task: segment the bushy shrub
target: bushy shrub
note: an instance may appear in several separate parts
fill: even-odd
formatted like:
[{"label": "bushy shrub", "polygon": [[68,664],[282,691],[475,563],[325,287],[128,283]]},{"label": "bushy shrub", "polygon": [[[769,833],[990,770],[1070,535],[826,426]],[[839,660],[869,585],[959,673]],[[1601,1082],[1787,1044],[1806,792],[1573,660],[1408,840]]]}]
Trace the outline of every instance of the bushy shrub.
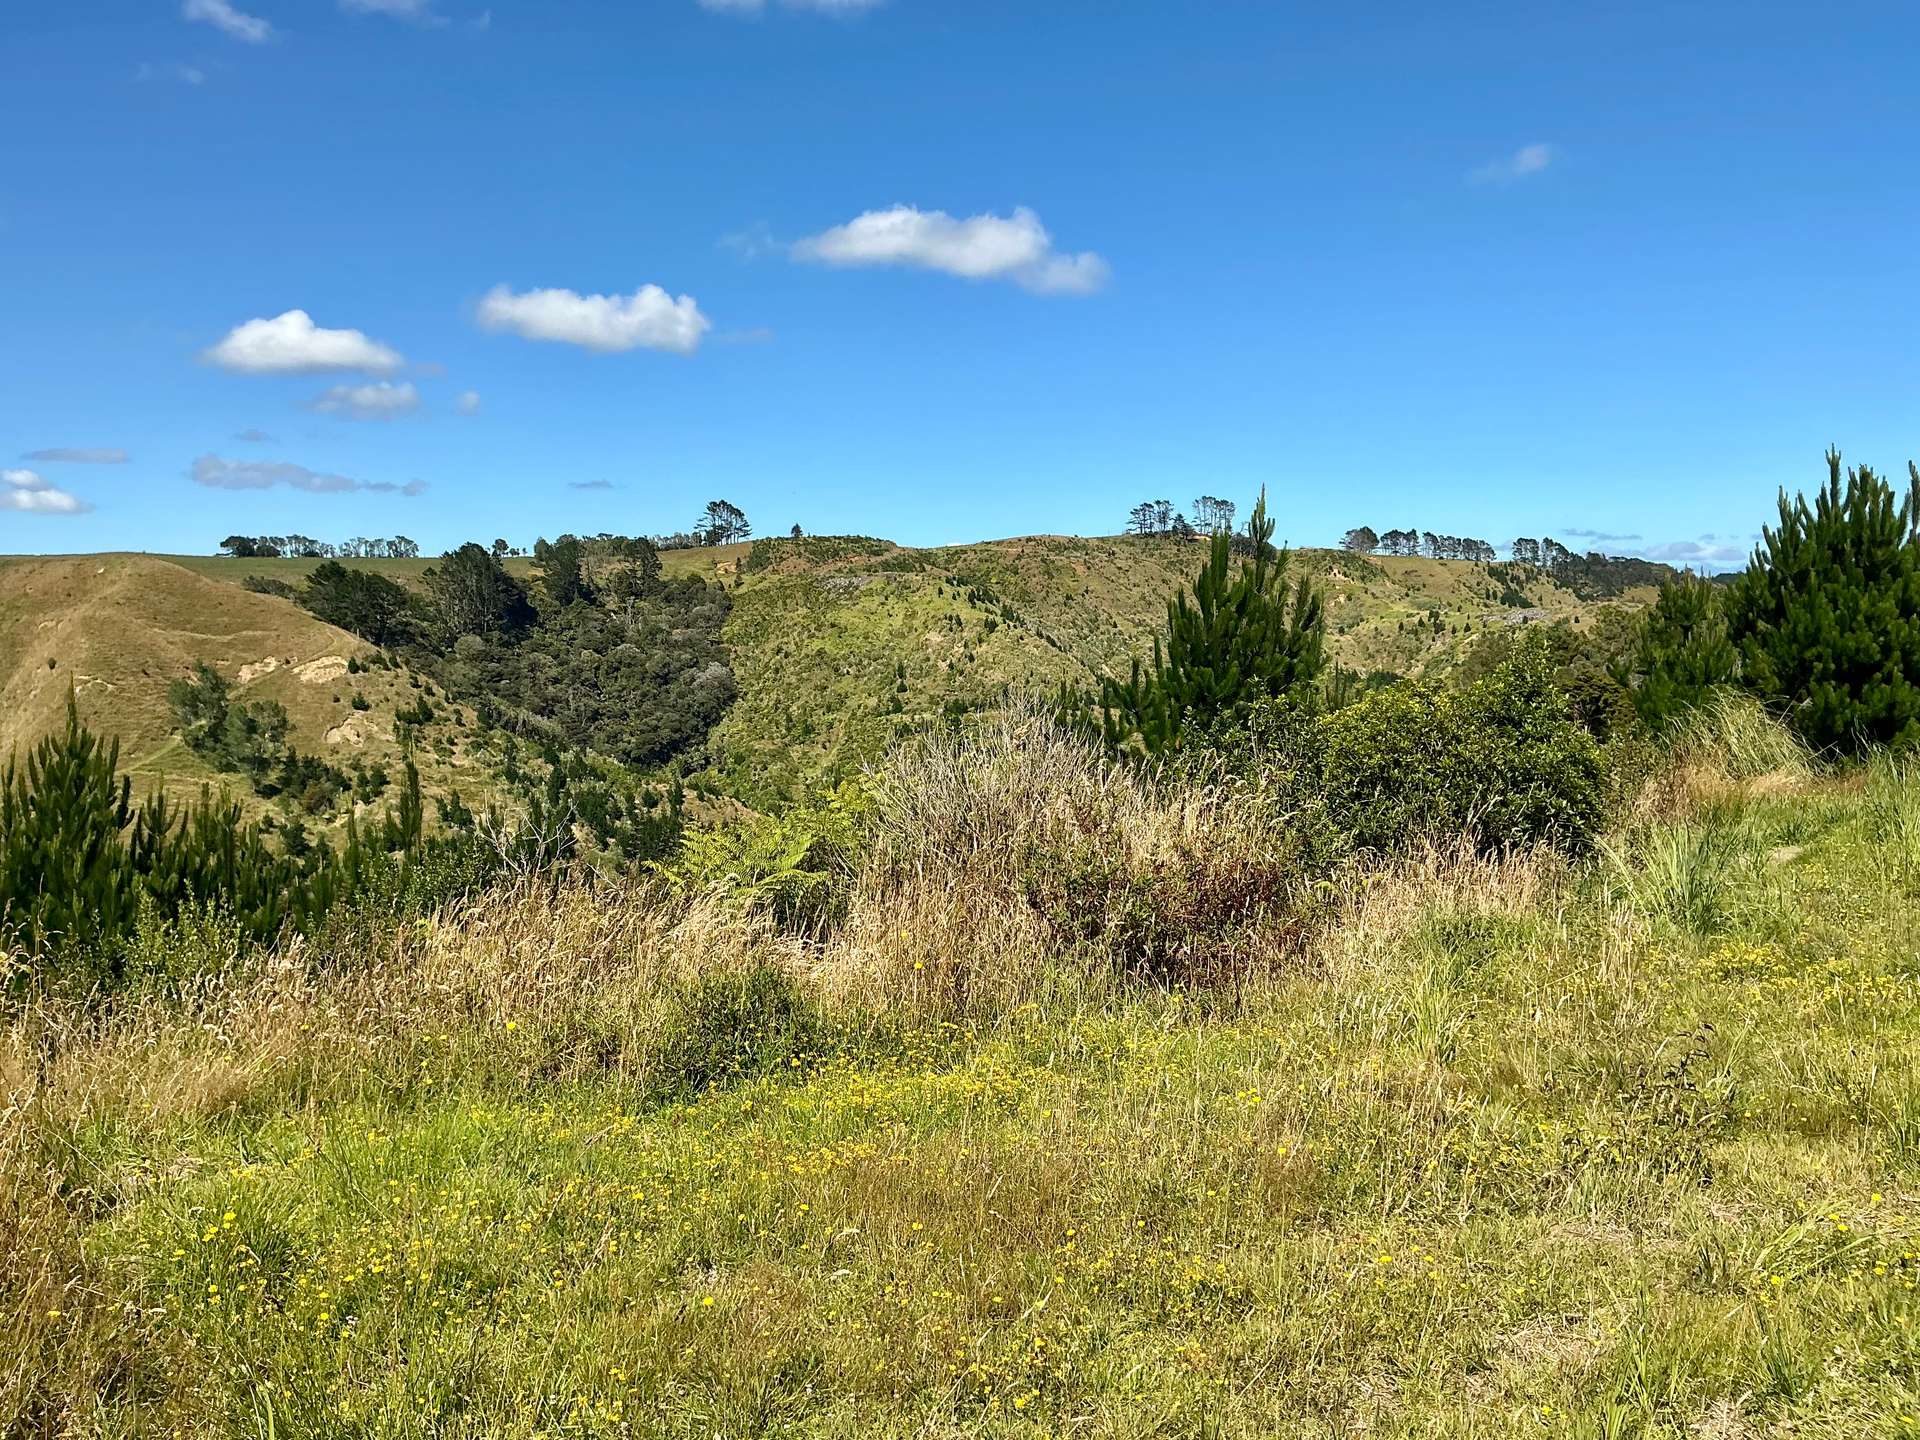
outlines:
[{"label": "bushy shrub", "polygon": [[863,788],[849,781],[822,803],[796,806],[772,815],[759,815],[717,828],[687,833],[678,858],[660,869],[684,891],[721,895],[751,910],[768,912],[781,926],[811,930],[831,922],[843,911],[861,848],[863,825],[872,805]]},{"label": "bushy shrub", "polygon": [[657,1085],[665,1096],[687,1099],[707,1089],[771,1071],[818,1052],[827,1029],[819,1008],[789,973],[769,963],[759,963],[742,973],[719,972],[699,977],[674,996],[662,1032],[663,1040],[653,1066]]},{"label": "bushy shrub", "polygon": [[1456,694],[1422,682],[1407,682],[1373,694],[1321,721],[1314,783],[1333,823],[1363,849],[1384,852],[1423,839],[1466,834],[1484,849],[1495,850],[1546,842],[1577,851],[1589,846],[1603,824],[1609,792],[1606,764],[1599,744],[1576,723],[1566,696],[1554,682],[1552,661],[1542,646],[1526,644],[1485,679]]}]

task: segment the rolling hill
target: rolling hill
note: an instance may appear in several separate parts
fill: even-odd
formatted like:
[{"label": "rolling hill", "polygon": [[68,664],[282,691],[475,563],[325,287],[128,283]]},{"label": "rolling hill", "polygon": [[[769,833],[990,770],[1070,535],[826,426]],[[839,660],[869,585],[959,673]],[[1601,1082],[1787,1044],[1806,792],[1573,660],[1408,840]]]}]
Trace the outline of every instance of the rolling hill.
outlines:
[{"label": "rolling hill", "polygon": [[[371,654],[371,646],[286,601],[201,575],[168,561],[139,555],[104,554],[92,556],[0,559],[0,757],[14,754],[62,724],[70,693],[87,725],[121,741],[121,764],[142,792],[159,789],[185,799],[208,785],[227,789],[251,808],[263,808],[237,776],[219,774],[185,747],[175,730],[166,688],[204,661],[234,684],[237,699],[276,701],[287,710],[291,745],[344,768],[358,761],[399,774],[401,757],[394,716],[425,693],[425,682],[400,667],[349,673],[349,663]],[[492,773],[448,709],[446,721],[425,728],[414,751],[426,793],[477,798],[491,792]]]},{"label": "rolling hill", "polygon": [[[1008,695],[1090,685],[1148,652],[1170,595],[1199,569],[1204,543],[1170,538],[1034,536],[922,550],[848,536],[782,539],[664,554],[668,575],[697,574],[726,586],[734,603],[724,633],[740,695],[711,737],[715,781],[749,803],[769,804],[874,761],[897,737],[953,714],[991,708]],[[212,776],[172,735],[165,686],[204,659],[253,697],[286,705],[296,747],[334,759],[398,760],[392,715],[419,695],[420,678],[399,669],[346,677],[346,660],[371,648],[283,600],[243,588],[249,575],[298,582],[317,561],[108,555],[0,560],[0,753],[58,724],[70,682],[87,721],[122,738],[124,759],[144,783],[196,788]],[[1538,574],[1518,586],[1480,563],[1300,550],[1293,565],[1326,589],[1331,658],[1361,674],[1446,675],[1486,634],[1521,622],[1556,621],[1585,627],[1608,607],[1644,604],[1650,589],[1593,602]],[[485,791],[487,771],[470,738],[445,725],[419,755],[429,790]],[[429,560],[344,561],[416,586]],[[515,558],[509,571],[529,579],[532,562]],[[350,708],[355,690],[369,701],[365,712]]]}]

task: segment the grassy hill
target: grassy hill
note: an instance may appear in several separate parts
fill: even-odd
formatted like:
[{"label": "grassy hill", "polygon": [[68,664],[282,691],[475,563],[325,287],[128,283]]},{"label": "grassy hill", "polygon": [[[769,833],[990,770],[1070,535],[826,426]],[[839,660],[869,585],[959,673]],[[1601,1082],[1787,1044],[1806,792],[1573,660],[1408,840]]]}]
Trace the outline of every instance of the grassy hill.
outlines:
[{"label": "grassy hill", "polygon": [[[1197,573],[1206,545],[1168,538],[1036,536],[925,550],[836,536],[664,552],[667,575],[699,575],[728,587],[734,607],[723,632],[740,692],[711,743],[719,783],[746,800],[769,804],[877,761],[900,735],[924,730],[952,714],[993,708],[1009,693],[1051,693],[1063,683],[1085,688],[1147,654],[1170,595]],[[301,749],[392,755],[391,712],[410,702],[413,676],[380,674],[357,685],[374,707],[356,719],[331,664],[366,647],[283,601],[242,588],[253,575],[297,584],[317,560],[102,556],[12,561],[0,618],[0,674],[6,674],[12,720],[0,723],[0,749],[40,733],[58,717],[72,677],[88,720],[120,735],[136,773],[196,786],[206,773],[169,738],[165,682],[206,658],[253,695],[287,705]],[[1650,591],[1589,603],[1546,578],[1532,577],[1519,592],[1477,563],[1300,551],[1293,563],[1326,589],[1331,658],[1361,673],[1447,674],[1485,634],[1524,620],[1590,625],[1606,604],[1638,605]],[[448,738],[447,753],[426,760],[422,774],[434,788],[471,787],[476,778],[466,742]],[[344,561],[415,587],[431,559]],[[532,561],[513,558],[508,571],[530,578]]]},{"label": "grassy hill", "polygon": [[[934,725],[948,710],[989,708],[1008,692],[1052,692],[1062,683],[1091,687],[1102,673],[1124,674],[1134,657],[1148,655],[1170,595],[1196,574],[1205,556],[1204,542],[1154,538],[1075,538],[1046,536],[922,550],[828,539],[757,542],[745,556],[713,566],[737,591],[725,633],[742,693],[714,735],[719,763],[734,784],[749,792],[789,793],[810,778],[844,773],[877,759],[897,735]],[[1374,558],[1310,549],[1293,557],[1297,572],[1311,575],[1327,592],[1330,656],[1361,673],[1446,674],[1487,633],[1524,620],[1589,625],[1606,605],[1638,606],[1652,591],[1635,591],[1609,602],[1585,602],[1550,580],[1535,578],[1524,587],[1525,607],[1503,603],[1507,588],[1479,564],[1418,558]]]},{"label": "grassy hill", "polygon": [[[109,554],[96,556],[0,559],[0,757],[11,755],[62,724],[70,692],[86,724],[121,741],[121,764],[142,791],[161,789],[184,799],[208,785],[229,789],[254,809],[264,808],[237,777],[218,774],[182,744],[175,730],[166,688],[204,661],[234,684],[237,699],[276,701],[288,711],[290,743],[344,768],[357,761],[386,766],[397,778],[402,760],[394,714],[419,700],[425,683],[400,667],[349,673],[349,662],[370,655],[372,647],[282,599],[256,593],[151,556]],[[448,718],[424,728],[414,752],[428,794],[460,792],[476,803],[491,791],[492,773],[452,714],[437,705]]]}]

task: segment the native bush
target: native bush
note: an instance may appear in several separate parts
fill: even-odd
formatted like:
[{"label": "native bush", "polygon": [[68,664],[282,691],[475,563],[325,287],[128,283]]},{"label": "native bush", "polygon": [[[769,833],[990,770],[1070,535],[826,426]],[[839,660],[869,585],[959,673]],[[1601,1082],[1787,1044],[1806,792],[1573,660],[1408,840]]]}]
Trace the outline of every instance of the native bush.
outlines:
[{"label": "native bush", "polygon": [[719,894],[749,910],[767,912],[783,927],[815,929],[836,919],[844,910],[850,883],[859,862],[865,820],[872,804],[862,787],[849,781],[821,802],[687,834],[677,859],[660,868],[683,891]]},{"label": "native bush", "polygon": [[1482,849],[1497,850],[1545,842],[1576,851],[1587,848],[1604,824],[1609,789],[1601,746],[1575,721],[1567,698],[1554,682],[1551,656],[1538,644],[1526,644],[1485,679],[1458,693],[1413,680],[1375,693],[1320,721],[1312,782],[1333,823],[1363,849],[1386,852],[1425,839],[1466,834]]}]

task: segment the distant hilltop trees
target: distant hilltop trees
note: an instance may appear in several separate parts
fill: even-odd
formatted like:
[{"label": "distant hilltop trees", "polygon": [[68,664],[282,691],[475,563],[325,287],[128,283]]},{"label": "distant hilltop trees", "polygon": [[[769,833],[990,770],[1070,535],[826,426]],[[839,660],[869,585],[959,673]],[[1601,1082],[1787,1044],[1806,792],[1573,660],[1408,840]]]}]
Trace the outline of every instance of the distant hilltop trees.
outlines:
[{"label": "distant hilltop trees", "polygon": [[300,534],[280,536],[252,536],[230,535],[218,543],[221,553],[238,558],[293,558],[316,559],[351,558],[387,558],[410,559],[419,556],[419,545],[409,537],[375,538],[356,537],[336,544],[320,541]]},{"label": "distant hilltop trees", "polygon": [[1193,519],[1189,520],[1186,512],[1176,512],[1171,501],[1163,499],[1142,502],[1131,509],[1125,533],[1132,535],[1189,537],[1233,532],[1237,506],[1233,501],[1203,495],[1192,500]]},{"label": "distant hilltop trees", "polygon": [[1408,529],[1378,533],[1370,526],[1363,526],[1347,531],[1342,540],[1342,548],[1352,553],[1362,554],[1379,553],[1400,556],[1424,555],[1430,558],[1466,560],[1492,564],[1497,558],[1496,548],[1486,541],[1470,537],[1459,537]]},{"label": "distant hilltop trees", "polygon": [[[1551,537],[1519,537],[1510,542],[1511,563],[1535,569],[1587,599],[1617,595],[1633,586],[1662,584],[1676,573],[1670,566],[1636,557],[1609,555],[1596,551],[1578,554]],[[1493,544],[1473,537],[1458,537],[1411,529],[1396,529],[1381,533],[1367,525],[1346,531],[1340,545],[1350,553],[1463,560],[1494,566],[1499,555]]]}]

